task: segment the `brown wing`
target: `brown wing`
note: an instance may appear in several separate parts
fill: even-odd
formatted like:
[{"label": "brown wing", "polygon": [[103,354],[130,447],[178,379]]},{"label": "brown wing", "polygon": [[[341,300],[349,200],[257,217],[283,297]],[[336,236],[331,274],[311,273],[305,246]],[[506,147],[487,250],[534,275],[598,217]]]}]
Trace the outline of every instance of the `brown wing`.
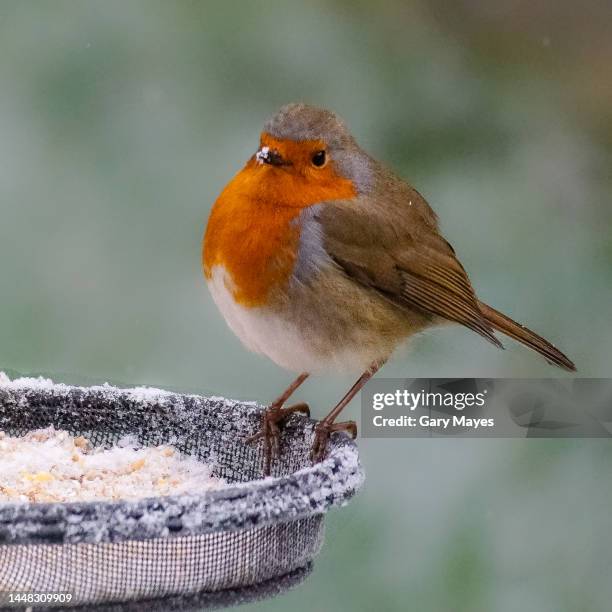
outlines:
[{"label": "brown wing", "polygon": [[435,214],[420,195],[407,187],[397,190],[381,204],[380,199],[361,196],[355,200],[334,202],[322,204],[315,214],[323,229],[325,249],[336,263],[355,281],[373,288],[402,307],[415,308],[430,314],[459,323],[478,333],[497,346],[502,346],[482,313],[468,277],[450,245],[439,233]]}]

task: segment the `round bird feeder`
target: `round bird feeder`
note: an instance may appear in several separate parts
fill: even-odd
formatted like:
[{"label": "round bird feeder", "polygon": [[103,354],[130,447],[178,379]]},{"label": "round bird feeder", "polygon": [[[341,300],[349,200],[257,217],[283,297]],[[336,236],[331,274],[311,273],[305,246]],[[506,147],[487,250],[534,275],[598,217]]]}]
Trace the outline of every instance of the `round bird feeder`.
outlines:
[{"label": "round bird feeder", "polygon": [[[288,420],[281,437],[280,460],[273,464],[272,476],[261,480],[262,448],[245,444],[244,439],[259,430],[263,407],[220,398],[178,394],[154,389],[121,389],[110,386],[73,387],[41,379],[25,379],[0,384],[0,430],[16,437],[49,426],[87,437],[95,446],[111,446],[128,433],[148,447],[168,444],[213,466],[213,473],[229,484],[220,490],[127,501],[66,502],[66,503],[0,503],[0,591],[71,593],[70,606],[84,606],[148,600],[147,610],[155,604],[150,600],[173,602],[172,607],[225,606],[277,593],[304,579],[323,542],[325,514],[331,507],[344,505],[364,482],[355,444],[345,434],[333,434],[326,460],[312,466],[308,455],[314,434],[314,421],[295,414]],[[185,598],[180,606],[176,598]]]}]

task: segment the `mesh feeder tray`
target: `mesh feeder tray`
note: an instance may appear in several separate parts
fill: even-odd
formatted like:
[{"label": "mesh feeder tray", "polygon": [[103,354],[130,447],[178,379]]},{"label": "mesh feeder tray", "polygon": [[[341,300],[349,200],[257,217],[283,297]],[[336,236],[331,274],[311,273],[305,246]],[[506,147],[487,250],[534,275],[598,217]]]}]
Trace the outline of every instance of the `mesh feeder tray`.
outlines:
[{"label": "mesh feeder tray", "polygon": [[22,379],[0,384],[0,430],[14,436],[51,425],[89,439],[96,446],[110,446],[129,433],[145,446],[170,445],[213,466],[214,475],[225,479],[229,485],[219,490],[130,501],[47,503],[0,503],[0,591],[71,592],[71,605],[87,606],[199,594],[218,605],[229,605],[278,591],[306,574],[323,541],[324,515],[331,507],[345,505],[364,481],[355,444],[345,434],[332,435],[327,459],[313,466],[308,458],[315,422],[295,414],[287,423],[281,438],[281,459],[274,464],[272,476],[261,480],[262,448],[244,444],[244,438],[258,430],[263,409],[257,405],[142,388],[120,389],[111,386],[73,387],[39,379]]}]

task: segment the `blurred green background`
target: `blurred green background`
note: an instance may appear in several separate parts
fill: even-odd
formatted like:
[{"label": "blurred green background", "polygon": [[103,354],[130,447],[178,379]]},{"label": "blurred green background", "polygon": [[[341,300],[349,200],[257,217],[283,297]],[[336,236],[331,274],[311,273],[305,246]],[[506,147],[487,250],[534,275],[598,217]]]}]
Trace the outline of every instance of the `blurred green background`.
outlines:
[{"label": "blurred green background", "polygon": [[[542,333],[573,357],[582,376],[610,376],[612,291],[612,6],[609,1],[562,2],[443,2],[131,1],[0,1],[0,369],[55,373],[58,380],[81,382],[91,378],[199,391],[269,402],[291,378],[265,359],[246,352],[222,321],[206,289],[200,269],[200,242],[209,210],[219,191],[255,150],[262,122],[283,103],[300,100],[332,108],[345,118],[361,144],[412,182],[431,202],[482,298]],[[362,440],[367,487],[348,508],[330,515],[326,545],[308,582],[284,597],[243,608],[251,610],[583,611],[611,609],[612,447],[608,441],[446,440]],[[382,373],[387,376],[547,377],[565,375],[512,342],[501,352],[464,329],[435,330],[419,338]],[[310,401],[316,416],[324,415],[352,380],[333,376],[308,382],[296,397]],[[358,417],[357,401],[348,411]]]}]

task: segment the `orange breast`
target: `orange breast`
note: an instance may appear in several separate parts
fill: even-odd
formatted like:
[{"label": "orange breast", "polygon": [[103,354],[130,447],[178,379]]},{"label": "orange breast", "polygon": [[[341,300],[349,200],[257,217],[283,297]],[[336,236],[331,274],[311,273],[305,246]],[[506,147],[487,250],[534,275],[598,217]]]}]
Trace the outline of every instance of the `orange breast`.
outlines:
[{"label": "orange breast", "polygon": [[299,245],[300,231],[298,218],[303,208],[328,200],[352,198],[356,193],[352,182],[329,171],[314,182],[307,174],[260,164],[252,158],[225,188],[213,206],[204,238],[203,261],[205,276],[210,279],[215,266],[222,266],[229,275],[231,281],[228,287],[237,303],[249,307],[265,306],[272,290],[288,283],[295,265]]}]

